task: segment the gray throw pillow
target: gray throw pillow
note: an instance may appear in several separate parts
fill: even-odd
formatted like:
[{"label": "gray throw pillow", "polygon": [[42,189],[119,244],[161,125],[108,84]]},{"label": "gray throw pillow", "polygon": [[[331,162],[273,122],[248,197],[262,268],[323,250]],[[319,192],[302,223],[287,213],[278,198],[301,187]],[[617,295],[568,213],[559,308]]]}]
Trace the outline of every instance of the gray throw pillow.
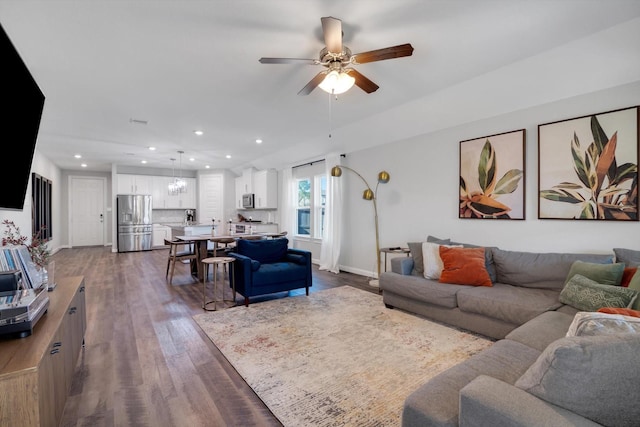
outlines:
[{"label": "gray throw pillow", "polygon": [[614,248],[613,250],[616,258],[616,262],[620,262],[625,263],[627,267],[640,264],[640,251],[636,250],[621,248]]},{"label": "gray throw pillow", "polygon": [[562,338],[551,343],[521,377],[516,381],[515,386],[548,402],[572,411],[584,417],[601,424],[621,427],[630,426],[637,426],[640,419],[640,405],[633,402],[640,402],[640,369],[638,369],[638,354],[640,354],[640,334],[615,334],[609,335]]},{"label": "gray throw pillow", "polygon": [[[422,242],[408,242],[408,246],[410,250],[410,256],[412,257],[414,265],[412,274],[417,275],[423,277],[424,273],[424,266],[422,248]],[[426,241],[429,242],[441,244],[450,244],[450,239],[440,239],[436,237],[432,236],[428,236]]]},{"label": "gray throw pillow", "polygon": [[596,311],[601,308],[608,307],[627,308],[634,302],[638,295],[638,291],[618,286],[606,285],[600,284],[586,277],[576,273],[567,283],[559,295],[559,301],[582,311]]}]

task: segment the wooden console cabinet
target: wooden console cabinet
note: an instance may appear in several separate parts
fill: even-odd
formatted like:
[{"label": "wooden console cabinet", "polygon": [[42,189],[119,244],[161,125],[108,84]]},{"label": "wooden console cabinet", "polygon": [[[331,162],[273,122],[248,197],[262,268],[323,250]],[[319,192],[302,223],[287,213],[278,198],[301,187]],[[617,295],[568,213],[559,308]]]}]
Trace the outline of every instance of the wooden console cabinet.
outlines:
[{"label": "wooden console cabinet", "polygon": [[76,365],[83,343],[86,325],[85,291],[84,278],[80,276],[58,279],[56,290],[49,292],[50,302],[48,310],[36,324],[31,335],[25,338],[0,338],[0,426],[59,426]]}]

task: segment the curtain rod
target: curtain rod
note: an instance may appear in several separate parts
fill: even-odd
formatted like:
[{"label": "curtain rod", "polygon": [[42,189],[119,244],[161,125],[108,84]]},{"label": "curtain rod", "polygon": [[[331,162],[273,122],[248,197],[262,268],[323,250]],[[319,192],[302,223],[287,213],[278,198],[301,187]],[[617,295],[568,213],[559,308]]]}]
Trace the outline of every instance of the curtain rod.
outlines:
[{"label": "curtain rod", "polygon": [[[325,160],[327,159],[320,159],[318,160],[312,161],[298,165],[294,166],[292,166],[292,169],[305,166],[310,166],[316,163],[323,162],[327,161]],[[346,154],[340,154],[340,157],[346,157]]]}]

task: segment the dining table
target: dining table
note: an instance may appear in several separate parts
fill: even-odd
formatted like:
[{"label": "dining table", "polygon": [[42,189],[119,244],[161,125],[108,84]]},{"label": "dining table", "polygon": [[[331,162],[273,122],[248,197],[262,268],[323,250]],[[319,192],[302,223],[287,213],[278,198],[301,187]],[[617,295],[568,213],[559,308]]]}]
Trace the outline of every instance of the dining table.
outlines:
[{"label": "dining table", "polygon": [[202,281],[204,277],[204,269],[202,265],[202,260],[208,257],[208,242],[212,242],[214,245],[214,249],[217,248],[218,241],[228,239],[230,238],[235,240],[259,236],[263,238],[271,238],[280,236],[280,233],[247,233],[241,234],[219,235],[214,236],[210,234],[178,235],[174,237],[177,240],[184,241],[185,244],[192,243],[195,245],[195,250],[197,254],[198,263],[193,265],[191,271],[192,275],[198,278],[198,280]]}]

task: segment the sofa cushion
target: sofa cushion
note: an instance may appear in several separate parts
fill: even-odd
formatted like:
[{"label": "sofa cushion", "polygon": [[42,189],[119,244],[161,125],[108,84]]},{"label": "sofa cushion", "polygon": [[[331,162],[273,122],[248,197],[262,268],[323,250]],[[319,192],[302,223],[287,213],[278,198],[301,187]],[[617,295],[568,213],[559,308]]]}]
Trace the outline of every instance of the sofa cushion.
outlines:
[{"label": "sofa cushion", "polygon": [[497,248],[492,248],[493,258],[496,268],[497,282],[527,287],[540,288],[562,289],[572,264],[577,260],[595,263],[613,263],[613,255],[597,254],[546,253],[523,252],[502,250]]},{"label": "sofa cushion", "polygon": [[568,329],[572,323],[574,318],[573,314],[568,314],[556,311],[547,311],[532,319],[510,332],[505,338],[519,342],[534,348],[542,352],[550,343],[558,339],[565,337]]},{"label": "sofa cushion", "polygon": [[451,247],[443,245],[439,247],[439,253],[443,263],[443,267],[439,281],[444,283],[479,286],[492,286],[492,282],[486,269],[485,260],[485,252],[484,248],[475,248]]},{"label": "sofa cushion", "polygon": [[601,284],[619,286],[621,282],[625,267],[625,263],[616,263],[606,264],[586,262],[579,260],[574,261],[566,278],[565,285],[575,274],[579,274]]},{"label": "sofa cushion", "polygon": [[637,403],[640,399],[640,369],[638,369],[638,354],[640,354],[640,334],[611,334],[613,335],[565,337],[550,344],[535,362],[514,385],[548,402],[572,411],[601,424],[620,426],[637,426],[640,419],[640,407]]},{"label": "sofa cushion", "polygon": [[498,283],[494,283],[493,287],[466,287],[458,292],[456,296],[459,308],[463,311],[475,313],[502,320],[516,325],[520,325],[545,312],[562,306],[558,299],[558,291],[550,289],[533,289]]},{"label": "sofa cushion", "polygon": [[625,316],[620,314],[613,314],[597,312],[578,312],[575,316],[567,332],[566,336],[588,336],[623,333],[636,333],[640,334],[640,318],[636,317]]},{"label": "sofa cushion", "polygon": [[459,400],[460,390],[478,376],[484,374],[501,380],[510,384],[515,382],[539,356],[540,352],[518,342],[507,340],[500,340],[487,349],[452,367],[437,375],[408,396],[405,401],[402,416],[402,426],[458,426]]},{"label": "sofa cushion", "polygon": [[236,244],[236,249],[237,253],[244,255],[254,260],[258,261],[262,264],[275,262],[283,259],[287,252],[288,246],[288,239],[284,238],[280,238],[278,239],[250,240],[244,239],[239,239]]},{"label": "sofa cushion", "polygon": [[628,266],[640,266],[640,250],[636,250],[621,248],[614,248],[613,251],[615,255],[616,262],[620,262],[624,263]]},{"label": "sofa cushion", "polygon": [[[427,242],[422,243],[422,248],[424,271],[424,278],[438,280],[440,277],[443,267],[443,262],[440,253],[440,247],[454,247],[450,245],[442,245],[437,243]],[[462,248],[462,245],[456,246]]]},{"label": "sofa cushion", "polygon": [[600,284],[580,274],[575,274],[567,283],[559,295],[559,301],[572,306],[583,311],[596,311],[600,308],[605,307],[618,307],[623,308],[628,307],[634,302],[638,295],[638,291],[632,289],[616,286]]},{"label": "sofa cushion", "polygon": [[305,265],[301,265],[289,262],[276,262],[274,263],[267,263],[261,264],[259,270],[253,273],[253,286],[256,287],[278,283],[303,280],[307,277],[307,269]]},{"label": "sofa cushion", "polygon": [[454,286],[443,284],[433,280],[415,276],[405,276],[388,272],[381,275],[380,286],[383,291],[388,291],[413,300],[441,306],[447,308],[453,308],[457,307],[457,301],[456,294],[467,286]]}]

